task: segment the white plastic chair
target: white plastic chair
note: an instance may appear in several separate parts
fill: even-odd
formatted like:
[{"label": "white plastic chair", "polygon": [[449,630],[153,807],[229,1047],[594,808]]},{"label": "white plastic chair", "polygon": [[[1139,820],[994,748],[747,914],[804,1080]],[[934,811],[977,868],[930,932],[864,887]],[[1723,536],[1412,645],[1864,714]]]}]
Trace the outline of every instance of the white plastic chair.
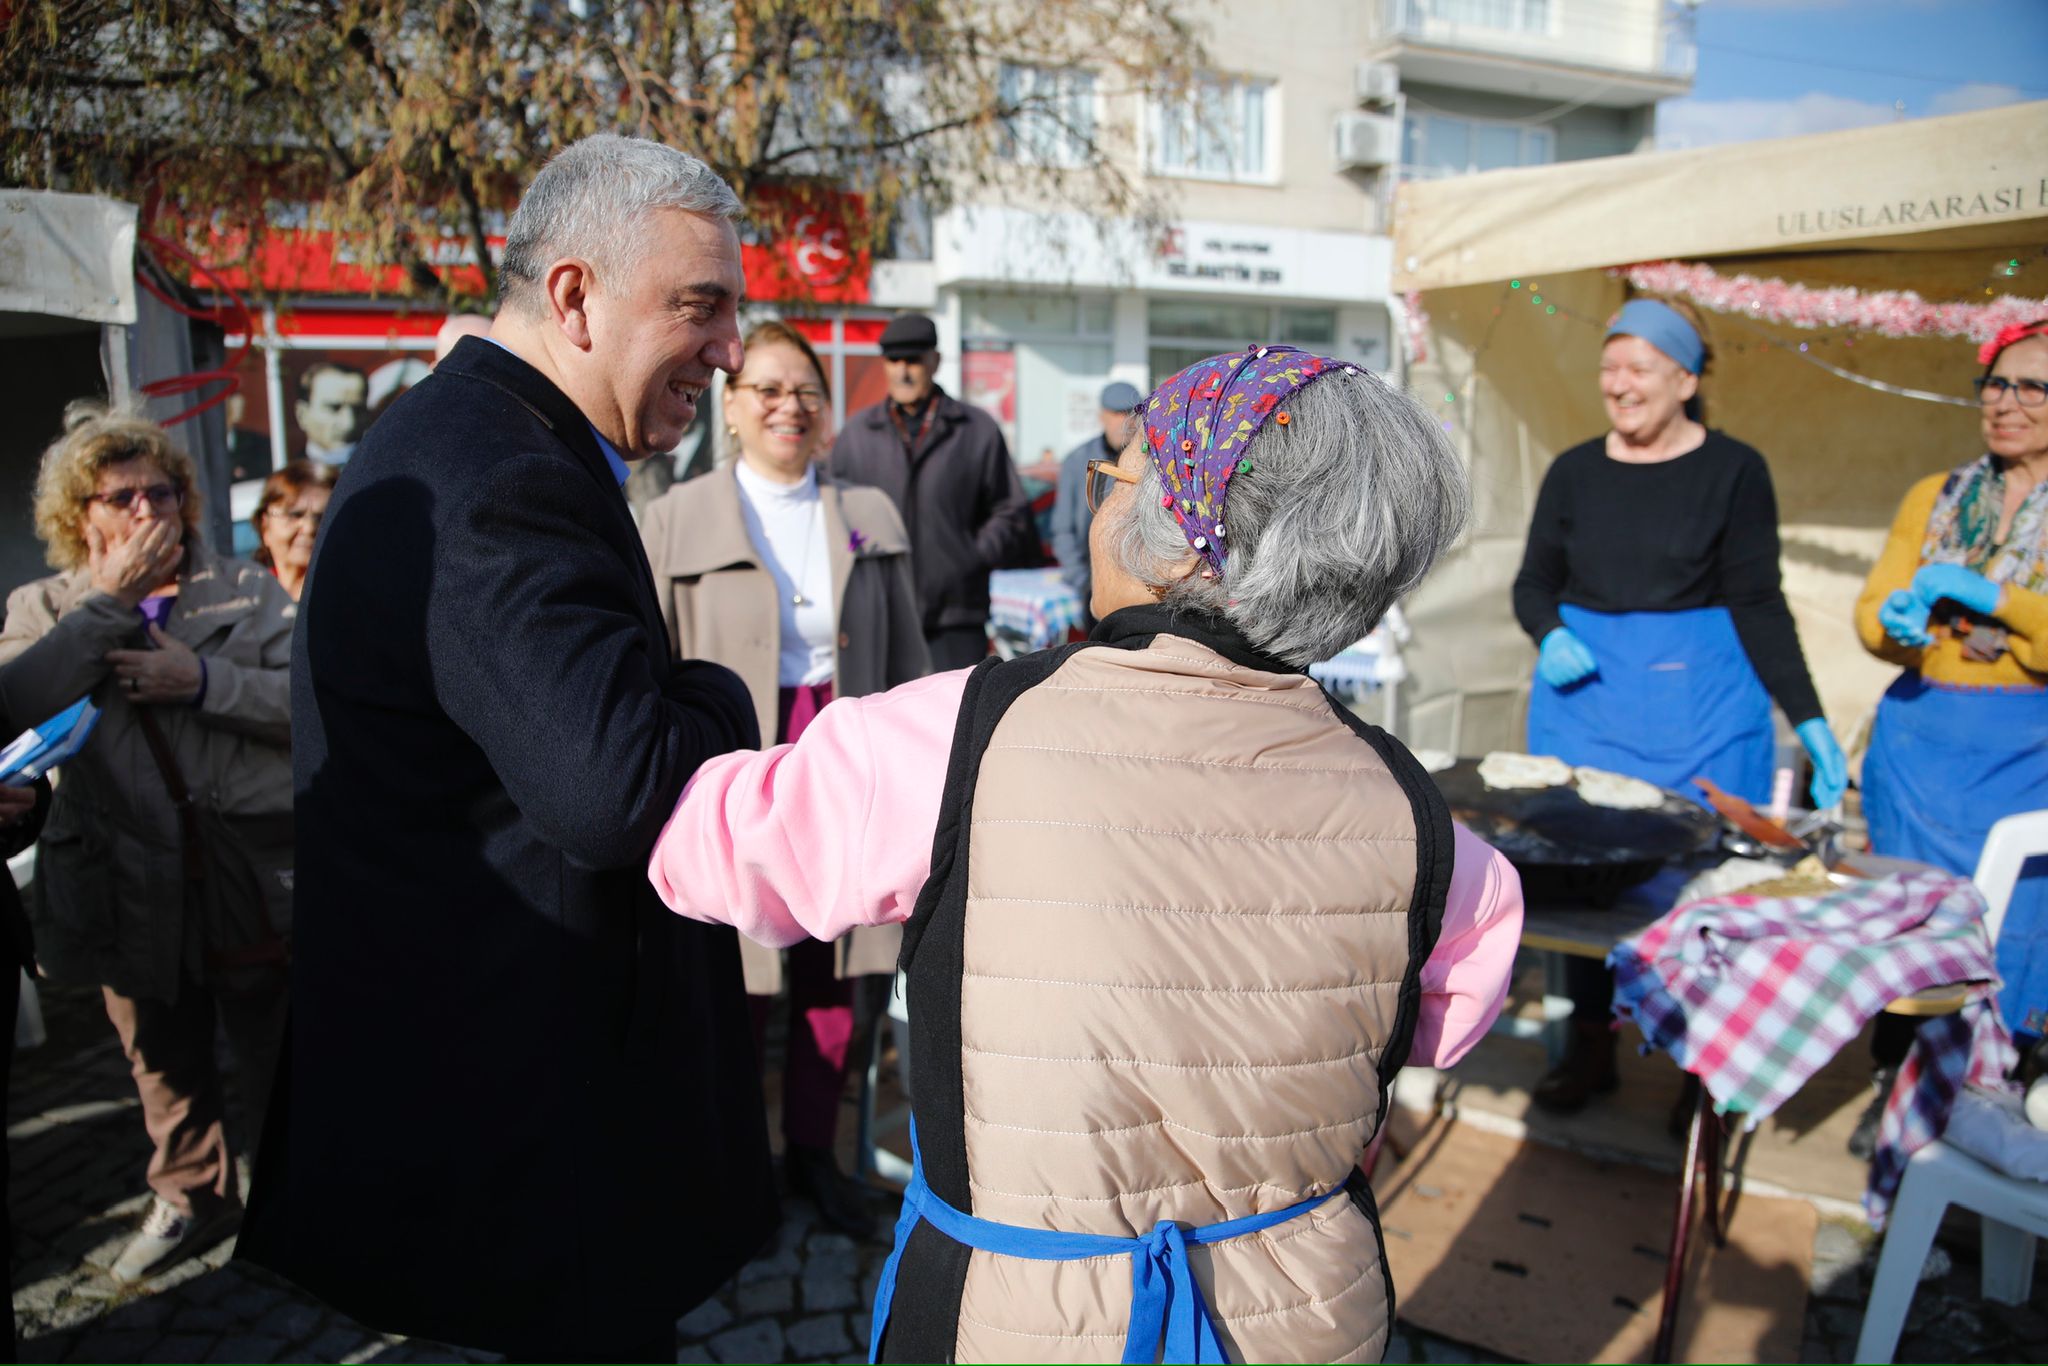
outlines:
[{"label": "white plastic chair", "polygon": [[[1916,1152],[1908,1164],[1890,1221],[1853,1360],[1864,1363],[1890,1363],[1926,1257],[1949,1205],[1975,1210],[1981,1218],[1982,1295],[1988,1300],[2021,1305],[2030,1297],[2037,1236],[2048,1236],[2048,1184],[2006,1175],[1938,1139]],[[1987,904],[1985,928],[1994,945],[2023,864],[2029,857],[2048,854],[2048,809],[2006,817],[1991,827],[1974,879]]]}]

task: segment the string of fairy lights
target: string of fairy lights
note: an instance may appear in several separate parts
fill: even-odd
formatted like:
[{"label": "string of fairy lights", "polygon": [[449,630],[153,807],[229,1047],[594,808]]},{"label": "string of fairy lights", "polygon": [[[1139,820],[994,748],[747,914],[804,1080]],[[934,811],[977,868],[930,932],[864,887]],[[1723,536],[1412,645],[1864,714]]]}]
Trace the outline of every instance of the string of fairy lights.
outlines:
[{"label": "string of fairy lights", "polygon": [[[1843,287],[1810,287],[1786,281],[1720,273],[1705,264],[1665,261],[1610,269],[1609,276],[1625,280],[1636,293],[1683,299],[1736,326],[1740,334],[1726,345],[1735,352],[1780,353],[1838,378],[1895,397],[1975,408],[1973,398],[1899,385],[1858,372],[1819,353],[1825,349],[1853,350],[1859,337],[1985,341],[2007,326],[2048,317],[2048,298],[2023,297],[2004,284],[2048,263],[2048,246],[2027,258],[2005,255],[1990,262],[1978,287],[1988,302],[1968,300],[1930,301],[1911,291],[1869,291]],[[1486,329],[1462,369],[1441,395],[1449,414],[1442,424],[1448,433],[1462,423],[1468,431],[1481,364],[1510,308],[1526,305],[1545,316],[1604,331],[1608,321],[1578,311],[1544,294],[1540,280],[1515,277],[1503,283]],[[1411,361],[1424,361],[1429,319],[1419,293],[1407,295]],[[1787,327],[1812,334],[1793,340],[1772,329]]]}]

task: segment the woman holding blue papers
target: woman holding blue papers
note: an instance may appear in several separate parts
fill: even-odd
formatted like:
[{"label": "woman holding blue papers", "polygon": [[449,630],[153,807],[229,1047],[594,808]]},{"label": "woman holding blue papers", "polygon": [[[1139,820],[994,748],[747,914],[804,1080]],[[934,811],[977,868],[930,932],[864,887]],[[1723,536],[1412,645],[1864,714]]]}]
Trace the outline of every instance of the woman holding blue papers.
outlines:
[{"label": "woman holding blue papers", "polygon": [[0,635],[0,715],[49,718],[88,696],[102,713],[83,749],[64,763],[40,846],[38,965],[53,980],[98,984],[133,1070],[154,1152],[147,1173],[155,1197],[138,1234],[110,1268],[117,1281],[135,1282],[233,1231],[241,1202],[215,1053],[216,1017],[234,1048],[250,1146],[267,1100],[284,1013],[291,856],[289,657],[294,605],[273,576],[253,563],[211,554],[200,541],[195,465],[155,424],[74,404],[64,433],[45,453],[35,490],[35,523],[56,573],[13,592]]},{"label": "woman holding blue papers", "polygon": [[[1768,466],[1758,451],[1704,425],[1699,388],[1711,357],[1696,316],[1666,302],[1636,297],[1611,322],[1601,354],[1600,388],[1611,430],[1560,455],[1543,478],[1513,599],[1517,618],[1540,650],[1528,713],[1528,751],[1631,776],[1697,797],[1696,775],[1755,803],[1769,800],[1774,768],[1773,699],[1782,707],[1813,762],[1814,806],[1833,806],[1847,787],[1846,760],[1823,716],[1781,586],[1777,508]],[[1537,1101],[1568,1112],[1615,1085],[1610,976],[1601,964],[1573,959],[1573,1045],[1564,1063],[1537,1087]]]}]

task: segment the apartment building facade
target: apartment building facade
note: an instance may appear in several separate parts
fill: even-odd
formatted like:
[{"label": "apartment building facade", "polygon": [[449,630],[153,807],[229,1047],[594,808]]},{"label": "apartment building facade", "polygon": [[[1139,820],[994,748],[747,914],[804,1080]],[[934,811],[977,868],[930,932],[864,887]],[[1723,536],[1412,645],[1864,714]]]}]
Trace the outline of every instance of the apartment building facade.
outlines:
[{"label": "apartment building facade", "polygon": [[[1335,6],[1318,0],[1212,0],[1196,9],[1213,67],[1188,98],[1167,103],[1083,69],[1006,71],[1005,80],[1052,99],[1062,118],[1023,121],[1010,138],[1013,156],[1057,163],[1079,151],[1067,130],[1080,126],[1146,190],[1156,209],[1149,222],[987,192],[938,216],[931,228],[929,260],[879,262],[872,305],[925,308],[938,320],[948,389],[997,413],[1021,463],[1065,451],[1095,430],[1095,394],[1112,377],[1146,388],[1195,358],[1268,338],[1331,352],[1381,371],[1399,368],[1400,301],[1390,297],[1392,192],[1402,180],[1648,150],[1656,101],[1689,91],[1694,64],[1690,6],[1677,0],[1372,0]],[[857,339],[827,335],[859,376],[873,363]]]}]

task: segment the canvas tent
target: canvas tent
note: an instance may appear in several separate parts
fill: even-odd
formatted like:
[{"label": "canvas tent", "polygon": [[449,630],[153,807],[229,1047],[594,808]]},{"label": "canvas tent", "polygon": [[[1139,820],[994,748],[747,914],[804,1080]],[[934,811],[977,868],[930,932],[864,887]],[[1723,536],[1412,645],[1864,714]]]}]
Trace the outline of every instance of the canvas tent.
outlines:
[{"label": "canvas tent", "polygon": [[[175,311],[157,295],[172,297],[196,312],[198,301],[137,250],[136,207],[99,196],[0,189],[0,373],[6,376],[10,405],[8,430],[0,436],[0,595],[49,571],[32,525],[32,490],[42,450],[60,432],[64,407],[74,399],[110,398],[118,402],[143,401],[143,411],[160,421],[176,417],[208,394],[144,399],[144,384],[219,366],[223,352],[220,327]],[[227,545],[226,437],[219,407],[171,428],[173,439],[199,461],[210,543]],[[156,294],[138,287],[137,271],[150,271]]]},{"label": "canvas tent", "polygon": [[[1902,496],[1913,480],[1980,454],[1972,392],[1976,339],[1893,335],[1889,321],[1802,328],[1785,321],[1825,288],[1846,287],[1871,311],[1874,291],[1912,291],[1925,300],[2020,309],[2019,299],[2048,299],[2048,102],[1825,135],[1506,171],[1403,186],[1396,215],[1395,283],[1415,304],[1410,387],[1439,411],[1470,466],[1475,504],[1471,535],[1408,604],[1413,631],[1402,731],[1410,743],[1469,753],[1520,745],[1533,648],[1514,623],[1508,602],[1538,484],[1555,454],[1605,429],[1596,378],[1603,323],[1633,289],[1620,266],[1682,261],[1722,305],[1737,276],[1754,277],[1765,304],[1704,312],[1715,356],[1706,387],[1709,423],[1765,452],[1778,489],[1786,587],[1825,707],[1846,740],[1868,716],[1894,672],[1861,651],[1850,610]],[[1886,320],[1926,312],[1901,299]]]}]

